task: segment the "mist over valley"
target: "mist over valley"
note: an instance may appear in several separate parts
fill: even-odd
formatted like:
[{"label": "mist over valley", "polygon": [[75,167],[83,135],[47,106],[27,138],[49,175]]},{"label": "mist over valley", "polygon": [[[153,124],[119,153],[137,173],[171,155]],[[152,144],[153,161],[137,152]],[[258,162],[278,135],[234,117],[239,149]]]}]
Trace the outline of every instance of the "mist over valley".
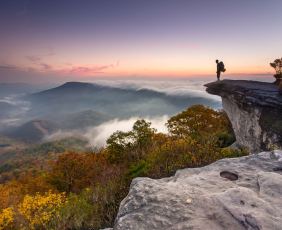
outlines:
[{"label": "mist over valley", "polygon": [[1,96],[0,102],[1,106],[0,117],[0,130],[2,136],[29,144],[35,144],[57,140],[67,137],[76,137],[86,139],[92,147],[101,146],[105,144],[105,140],[116,130],[127,131],[137,119],[145,119],[151,121],[153,126],[160,131],[166,131],[165,124],[168,117],[177,113],[194,104],[203,104],[215,108],[221,108],[221,103],[219,98],[209,95],[204,91],[203,86],[204,81],[198,80],[180,80],[176,81],[148,80],[98,80],[93,83],[77,82],[68,82],[58,86],[44,90],[36,91],[35,87],[17,85],[17,90],[14,90],[12,94],[7,92]]}]

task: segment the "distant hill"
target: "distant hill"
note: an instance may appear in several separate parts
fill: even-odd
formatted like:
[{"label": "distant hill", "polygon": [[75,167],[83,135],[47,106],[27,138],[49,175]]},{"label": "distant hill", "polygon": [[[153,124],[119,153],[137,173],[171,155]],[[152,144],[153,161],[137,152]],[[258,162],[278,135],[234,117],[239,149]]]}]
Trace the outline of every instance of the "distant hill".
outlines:
[{"label": "distant hill", "polygon": [[11,138],[15,138],[15,139],[31,143],[37,142],[41,141],[44,136],[49,135],[56,131],[58,129],[56,124],[50,121],[44,120],[32,120],[16,128],[11,129],[7,131],[6,135]]},{"label": "distant hill", "polygon": [[203,104],[216,107],[217,102],[215,102],[206,98],[197,97],[192,95],[183,95],[179,96],[175,95],[167,95],[167,94],[151,90],[143,89],[139,90],[131,89],[124,89],[88,83],[76,82],[68,82],[60,86],[37,93],[31,94],[26,97],[33,104],[31,112],[33,116],[40,116],[44,114],[49,116],[58,117],[63,114],[77,112],[85,110],[90,110],[99,111],[100,113],[109,114],[117,118],[124,118],[132,116],[155,116],[167,114],[169,115],[174,114],[194,104]]},{"label": "distant hill", "polygon": [[16,111],[17,107],[11,104],[6,102],[0,101],[0,119],[3,118],[5,118],[9,116],[15,111]]},{"label": "distant hill", "polygon": [[11,127],[6,130],[2,131],[2,134],[14,139],[24,141],[30,143],[34,143],[39,142],[45,137],[59,130],[82,130],[82,129],[100,125],[100,124],[109,120],[113,119],[113,117],[107,115],[102,113],[91,110],[85,110],[87,111],[82,111],[69,114],[65,114],[65,115],[55,120],[55,122],[51,120],[37,120],[39,119],[29,121],[20,126],[12,128]]},{"label": "distant hill", "polygon": [[33,93],[44,89],[46,87],[41,86],[37,86],[29,84],[23,83],[0,83],[0,97],[8,96],[13,95],[24,94]]},{"label": "distant hill", "polygon": [[112,117],[102,113],[91,110],[86,110],[84,111],[78,112],[70,114],[60,121],[60,128],[65,129],[70,129],[70,130],[74,129],[78,129],[87,128],[99,125],[104,122],[108,121],[109,120],[114,118]]}]

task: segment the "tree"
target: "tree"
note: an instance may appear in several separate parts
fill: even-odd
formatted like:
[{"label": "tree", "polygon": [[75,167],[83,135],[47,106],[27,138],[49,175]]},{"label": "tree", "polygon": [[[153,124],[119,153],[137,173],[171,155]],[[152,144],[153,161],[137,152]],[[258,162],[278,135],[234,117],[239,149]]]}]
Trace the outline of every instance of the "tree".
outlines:
[{"label": "tree", "polygon": [[279,85],[282,78],[282,57],[281,59],[277,59],[273,61],[275,62],[270,63],[270,66],[274,68],[276,72],[277,73],[273,76],[276,78],[276,81],[273,83]]},{"label": "tree", "polygon": [[225,113],[221,111],[217,111],[205,106],[201,105],[195,105],[190,107],[186,110],[172,117],[168,120],[167,125],[169,131],[171,135],[176,137],[183,138],[187,137],[196,139],[203,138],[206,136],[215,136],[223,132],[230,132],[230,123]]},{"label": "tree", "polygon": [[132,132],[135,138],[135,144],[140,147],[144,147],[151,143],[153,135],[155,134],[156,130],[153,128],[151,128],[151,122],[148,122],[143,119],[142,120],[138,120],[134,123]]},{"label": "tree", "polygon": [[116,131],[108,138],[106,142],[107,144],[107,149],[109,152],[109,153],[108,157],[111,162],[115,163],[119,163],[123,161],[126,156],[127,152],[132,148],[135,141],[135,140],[134,136],[132,132],[128,132]]},{"label": "tree", "polygon": [[109,152],[109,160],[112,162],[119,163],[125,160],[132,161],[139,159],[142,155],[144,150],[149,146],[156,131],[155,129],[151,128],[151,123],[146,121],[144,119],[138,120],[134,123],[132,130],[128,132],[117,131],[112,134],[107,140],[107,149]]},{"label": "tree", "polygon": [[282,57],[281,59],[277,59],[273,61],[275,62],[270,63],[270,66],[274,68],[276,72],[277,76],[278,75],[282,74]]},{"label": "tree", "polygon": [[60,191],[66,191],[67,193],[71,192],[75,192],[77,188],[77,184],[82,182],[85,178],[88,169],[85,167],[84,162],[85,162],[83,154],[78,154],[70,152],[71,153],[66,153],[60,156],[57,160],[53,165],[52,169],[49,176],[50,180],[51,183]]},{"label": "tree", "polygon": [[67,152],[59,157],[52,165],[51,171],[48,176],[50,183],[54,185],[59,191],[64,191],[68,193],[72,192],[77,194],[87,187],[94,185],[98,183],[104,183],[120,173],[120,170],[114,165],[110,164],[104,152],[96,153],[69,153]]}]

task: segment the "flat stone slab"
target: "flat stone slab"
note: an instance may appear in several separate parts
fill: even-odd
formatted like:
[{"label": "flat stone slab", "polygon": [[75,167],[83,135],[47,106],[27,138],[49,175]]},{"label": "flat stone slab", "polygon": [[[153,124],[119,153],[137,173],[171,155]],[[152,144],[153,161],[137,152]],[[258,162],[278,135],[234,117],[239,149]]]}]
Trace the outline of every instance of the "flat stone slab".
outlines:
[{"label": "flat stone slab", "polygon": [[238,230],[243,229],[268,229],[277,230],[282,228],[282,151],[278,151],[273,152],[265,152],[255,155],[238,158],[220,160],[206,167],[180,170],[173,177],[156,180],[145,178],[137,178],[133,180],[129,193],[126,198],[122,201],[113,230],[139,230],[188,229]]}]

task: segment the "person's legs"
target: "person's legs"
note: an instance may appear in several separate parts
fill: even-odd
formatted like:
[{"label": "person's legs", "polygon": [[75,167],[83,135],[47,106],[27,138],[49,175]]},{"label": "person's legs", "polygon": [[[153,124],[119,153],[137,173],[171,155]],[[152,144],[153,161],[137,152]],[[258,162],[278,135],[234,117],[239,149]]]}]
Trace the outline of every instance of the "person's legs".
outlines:
[{"label": "person's legs", "polygon": [[217,80],[220,80],[220,72],[217,72]]}]

